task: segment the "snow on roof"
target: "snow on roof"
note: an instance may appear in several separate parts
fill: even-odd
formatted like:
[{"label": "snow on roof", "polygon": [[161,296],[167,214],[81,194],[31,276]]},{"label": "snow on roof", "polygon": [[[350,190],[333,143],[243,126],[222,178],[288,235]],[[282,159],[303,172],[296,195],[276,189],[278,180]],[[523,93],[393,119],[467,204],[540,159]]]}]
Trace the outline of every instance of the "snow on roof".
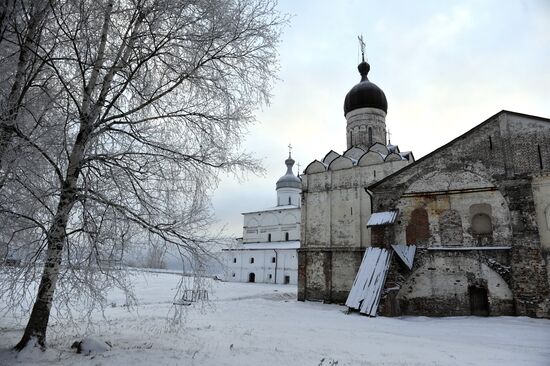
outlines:
[{"label": "snow on roof", "polygon": [[279,206],[276,206],[268,208],[261,210],[246,212],[241,213],[244,215],[245,214],[258,213],[272,211],[285,210],[301,208],[299,206],[293,205],[283,205]]},{"label": "snow on roof", "polygon": [[367,227],[373,226],[386,225],[393,224],[397,217],[398,213],[397,209],[393,211],[389,211],[383,212],[372,213],[367,223]]},{"label": "snow on roof", "polygon": [[274,242],[264,242],[248,243],[229,249],[222,249],[227,251],[236,250],[266,250],[289,249],[300,249],[300,241],[296,241]]},{"label": "snow on roof", "polygon": [[412,269],[416,248],[417,247],[413,245],[407,246],[409,245],[392,245],[392,247],[397,255],[409,269]]},{"label": "snow on roof", "polygon": [[376,316],[377,311],[391,258],[389,251],[382,248],[369,247],[365,252],[364,256],[349,294],[346,302],[346,306],[357,309],[362,313],[372,316]]}]

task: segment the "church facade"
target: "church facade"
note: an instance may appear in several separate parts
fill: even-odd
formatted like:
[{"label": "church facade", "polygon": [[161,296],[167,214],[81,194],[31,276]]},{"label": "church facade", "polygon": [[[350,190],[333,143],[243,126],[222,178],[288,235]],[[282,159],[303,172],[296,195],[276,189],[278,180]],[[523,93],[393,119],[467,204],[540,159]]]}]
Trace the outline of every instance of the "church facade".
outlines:
[{"label": "church facade", "polygon": [[414,164],[370,186],[375,211],[398,211],[397,221],[380,227],[373,227],[373,245],[384,248],[396,243],[416,245],[415,263],[410,271],[395,261],[389,271],[380,310],[387,315],[407,314],[422,315],[523,315],[537,317],[550,317],[550,119],[541,118],[507,111],[501,111],[481,124],[419,160]]},{"label": "church facade", "polygon": [[236,245],[232,248],[224,249],[225,259],[225,280],[235,282],[250,282],[288,284],[297,284],[297,250],[300,246],[300,205],[301,180],[293,172],[294,161],[289,154],[289,158],[285,160],[287,171],[276,183],[277,205],[266,209],[251,212],[243,213],[243,237],[238,239]]},{"label": "church facade", "polygon": [[[387,103],[382,91],[366,78],[369,67],[364,61],[358,66],[363,79],[347,94],[344,105],[348,150],[341,155],[331,151],[323,160],[311,162],[302,176],[302,245],[299,251],[298,299],[345,303],[353,284],[367,247],[385,248],[391,254],[393,245],[414,245],[416,252],[411,268],[405,265],[393,254],[383,280],[378,313],[385,315],[525,315],[537,317],[550,317],[550,120],[543,118],[505,111],[500,112],[456,139],[415,162],[412,153],[402,153],[396,145],[386,144],[385,137]],[[379,222],[368,221],[374,213],[392,219]]]},{"label": "church facade", "polygon": [[298,292],[298,300],[319,300],[333,302],[344,302],[354,279],[365,249],[371,245],[371,235],[367,223],[371,214],[372,198],[364,188],[414,162],[413,152],[401,152],[397,145],[393,145],[386,140],[386,122],[387,102],[383,91],[368,79],[370,65],[363,61],[358,67],[361,78],[360,82],[352,88],[345,98],[344,112],[347,123],[346,130],[347,150],[341,154],[331,151],[322,159],[311,162],[306,168],[302,177],[302,224],[301,247],[299,251]]}]

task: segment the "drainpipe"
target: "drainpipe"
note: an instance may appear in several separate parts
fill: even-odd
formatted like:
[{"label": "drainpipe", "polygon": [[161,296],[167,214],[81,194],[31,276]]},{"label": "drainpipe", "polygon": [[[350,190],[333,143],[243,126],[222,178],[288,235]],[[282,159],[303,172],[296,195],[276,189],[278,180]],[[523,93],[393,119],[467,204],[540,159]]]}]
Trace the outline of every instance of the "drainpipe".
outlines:
[{"label": "drainpipe", "polygon": [[372,192],[369,191],[367,187],[365,187],[365,192],[369,195],[370,199],[370,203],[371,215],[373,211],[373,199]]},{"label": "drainpipe", "polygon": [[277,284],[276,279],[277,281],[277,272],[278,258],[278,254],[277,250],[273,249],[273,250],[275,253],[275,262],[274,279],[274,283]]}]

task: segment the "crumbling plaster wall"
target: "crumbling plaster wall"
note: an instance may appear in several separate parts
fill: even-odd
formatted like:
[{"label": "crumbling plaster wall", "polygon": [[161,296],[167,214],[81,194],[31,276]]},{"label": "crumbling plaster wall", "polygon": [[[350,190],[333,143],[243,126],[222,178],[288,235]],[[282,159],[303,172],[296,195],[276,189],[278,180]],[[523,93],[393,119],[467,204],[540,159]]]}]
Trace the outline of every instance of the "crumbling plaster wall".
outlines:
[{"label": "crumbling plaster wall", "polygon": [[[512,235],[508,205],[501,193],[494,187],[488,187],[495,190],[472,192],[458,192],[446,195],[442,194],[406,194],[398,201],[396,206],[400,211],[400,217],[395,226],[396,240],[397,244],[417,244],[415,243],[407,243],[406,230],[413,210],[420,207],[425,209],[428,213],[430,237],[426,245],[431,246],[454,246],[458,247],[475,246],[479,244],[479,240],[472,228],[472,219],[478,212],[477,207],[481,204],[487,205],[492,222],[493,233],[490,240],[486,241],[483,245],[504,246],[511,246]],[[460,234],[451,240],[442,240],[442,236],[447,232],[441,227],[442,216],[451,210],[458,214],[457,221],[460,225]]]},{"label": "crumbling plaster wall", "polygon": [[509,270],[508,262],[509,256],[504,252],[477,252],[473,251],[465,252],[432,251],[424,250],[418,253],[420,258],[412,273],[403,284],[397,296],[400,310],[403,314],[414,315],[450,316],[470,315],[470,309],[469,286],[485,287],[488,293],[489,309],[489,315],[514,315],[513,295],[507,282],[493,269],[497,263],[503,271]]},{"label": "crumbling plaster wall", "polygon": [[[507,112],[501,112],[485,123],[480,125],[407,168],[377,185],[372,186],[374,211],[383,211],[399,207],[403,210],[397,228],[399,240],[403,240],[403,230],[413,205],[426,206],[435,218],[441,206],[463,207],[458,211],[464,216],[465,208],[479,199],[479,203],[490,203],[498,241],[507,242],[512,248],[508,255],[511,273],[509,286],[513,294],[515,314],[546,317],[550,315],[548,260],[544,232],[539,232],[542,212],[535,212],[535,203],[540,206],[544,204],[540,197],[546,193],[546,188],[533,188],[532,182],[537,182],[538,177],[550,173],[550,122],[544,119]],[[452,188],[448,189],[448,197],[426,199],[412,194],[414,183],[425,181],[434,172],[450,176],[458,172],[469,172],[484,178],[489,188],[494,187],[498,190],[463,194],[450,198]],[[440,245],[436,221],[431,219],[429,245]],[[435,267],[434,276],[446,277],[443,267]],[[472,182],[460,182],[454,186],[470,190]],[[441,306],[453,304],[454,296],[448,296]],[[420,313],[431,314],[434,308],[426,306]],[[468,229],[464,227],[464,240],[468,242]],[[421,305],[421,300],[430,301],[427,296],[416,300]],[[425,286],[430,287],[436,283],[427,281]],[[468,256],[463,252],[457,252],[457,256]],[[430,291],[440,291],[437,285]],[[462,216],[463,225],[468,223]],[[447,307],[447,311],[452,312],[452,308]],[[436,181],[435,190],[439,189]]]},{"label": "crumbling plaster wall", "polygon": [[394,161],[366,166],[359,166],[304,175],[302,179],[302,206],[301,247],[299,251],[298,300],[321,300],[331,302],[345,302],[361,261],[364,249],[371,244],[370,230],[366,226],[371,213],[371,199],[364,187],[400,169],[409,163],[408,161]]}]

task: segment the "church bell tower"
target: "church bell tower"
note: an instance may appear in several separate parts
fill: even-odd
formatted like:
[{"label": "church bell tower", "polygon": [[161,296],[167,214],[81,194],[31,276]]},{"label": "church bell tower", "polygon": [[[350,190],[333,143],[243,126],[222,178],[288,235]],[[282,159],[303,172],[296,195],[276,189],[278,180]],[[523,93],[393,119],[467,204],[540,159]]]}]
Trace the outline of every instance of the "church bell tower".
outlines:
[{"label": "church bell tower", "polygon": [[368,74],[370,70],[370,65],[365,60],[363,39],[359,36],[362,54],[362,61],[358,66],[358,70],[361,76],[360,82],[353,87],[346,95],[344,103],[344,114],[347,121],[347,149],[355,146],[360,147],[366,150],[376,142],[386,145],[386,125],[385,120],[387,112],[387,101],[384,92],[375,84],[368,79]]}]

